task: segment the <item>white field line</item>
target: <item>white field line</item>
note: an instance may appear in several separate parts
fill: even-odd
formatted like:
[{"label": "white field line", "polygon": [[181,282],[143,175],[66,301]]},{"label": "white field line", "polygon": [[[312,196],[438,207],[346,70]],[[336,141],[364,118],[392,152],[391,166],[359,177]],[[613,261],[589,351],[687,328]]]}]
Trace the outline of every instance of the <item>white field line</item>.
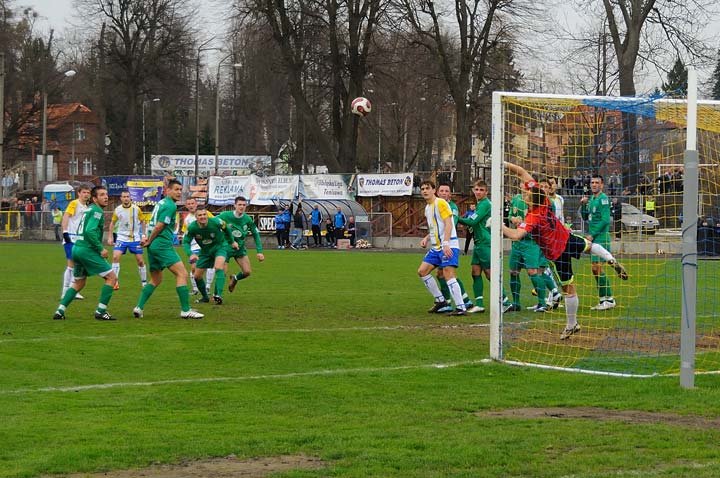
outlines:
[{"label": "white field line", "polygon": [[479,324],[408,325],[361,327],[299,328],[271,329],[205,330],[183,330],[145,334],[106,335],[84,336],[73,335],[36,337],[32,338],[0,339],[0,344],[11,343],[28,343],[73,340],[105,340],[145,338],[159,338],[176,335],[218,335],[237,334],[235,335],[266,333],[270,334],[277,333],[317,333],[340,332],[384,331],[417,330],[446,329],[481,328],[487,328],[490,324],[478,323]]},{"label": "white field line", "polygon": [[173,379],[153,381],[133,382],[121,382],[55,387],[46,387],[31,389],[0,390],[0,395],[52,392],[72,392],[118,388],[159,386],[168,385],[225,382],[235,382],[261,380],[278,380],[307,377],[322,376],[331,376],[358,373],[365,373],[388,372],[427,369],[442,369],[462,366],[483,364],[493,362],[489,359],[483,359],[458,362],[406,365],[390,367],[367,367],[344,369],[330,369],[304,372],[228,377],[205,377],[182,379]]}]

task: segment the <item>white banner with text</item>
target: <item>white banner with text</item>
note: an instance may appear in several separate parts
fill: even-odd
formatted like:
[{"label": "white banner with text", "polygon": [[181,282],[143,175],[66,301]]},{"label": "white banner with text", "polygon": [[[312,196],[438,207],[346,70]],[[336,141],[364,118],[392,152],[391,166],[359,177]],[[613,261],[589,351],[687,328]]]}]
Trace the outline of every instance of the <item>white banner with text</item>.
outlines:
[{"label": "white banner with text", "polygon": [[413,180],[413,173],[400,173],[398,174],[357,174],[357,196],[404,196],[412,194]]}]

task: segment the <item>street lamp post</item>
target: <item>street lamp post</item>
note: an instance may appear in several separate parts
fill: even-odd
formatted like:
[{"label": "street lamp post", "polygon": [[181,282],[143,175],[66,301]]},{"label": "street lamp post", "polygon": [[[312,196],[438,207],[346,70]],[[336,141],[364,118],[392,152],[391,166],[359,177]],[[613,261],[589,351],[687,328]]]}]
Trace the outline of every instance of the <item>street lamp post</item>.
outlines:
[{"label": "street lamp post", "polygon": [[[224,58],[218,63],[216,79],[216,99],[215,122],[215,146],[214,151],[215,155],[214,160],[214,172],[216,176],[218,174],[219,164],[219,128],[220,106],[220,70],[222,66],[231,66],[223,63],[235,54],[231,53]],[[243,66],[239,63],[234,63],[230,65],[235,69]]]},{"label": "street lamp post", "polygon": [[221,50],[221,48],[215,47],[206,47],[206,45],[213,41],[214,37],[201,44],[197,49],[196,64],[195,93],[195,147],[194,170],[195,177],[197,178],[199,173],[199,149],[200,129],[199,106],[199,93],[200,71],[200,54],[204,51]]},{"label": "street lamp post", "polygon": [[148,100],[144,99],[142,102],[142,142],[143,164],[143,174],[148,174],[147,161],[146,135],[145,116],[145,111],[147,102],[159,102],[161,98],[153,98],[152,100]]},{"label": "street lamp post", "polygon": [[[4,138],[4,92],[5,70],[5,57],[3,52],[0,52],[0,181],[4,181],[5,176],[3,168]],[[5,194],[3,183],[0,183],[0,199],[4,198]]]},{"label": "street lamp post", "polygon": [[[378,152],[377,169],[377,173],[381,173],[381,151],[382,143],[381,139],[382,133],[382,107],[378,103]],[[384,105],[387,106],[397,106],[398,102],[394,102]]]},{"label": "street lamp post", "polygon": [[[42,181],[47,181],[47,102],[48,98],[47,87],[47,81],[43,86],[43,90],[42,95],[43,99],[42,120],[42,141],[41,146],[42,162],[40,171],[36,171],[36,187],[39,188],[41,179],[40,176],[42,176]],[[76,75],[76,71],[71,69],[63,73],[63,77],[70,78]],[[74,130],[72,134],[76,134]]]}]

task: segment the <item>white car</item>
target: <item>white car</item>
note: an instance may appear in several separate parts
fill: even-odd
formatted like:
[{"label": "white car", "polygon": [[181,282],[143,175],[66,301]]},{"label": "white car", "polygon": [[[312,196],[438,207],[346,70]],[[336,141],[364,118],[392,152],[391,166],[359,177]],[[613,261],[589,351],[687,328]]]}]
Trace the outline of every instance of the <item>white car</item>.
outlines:
[{"label": "white car", "polygon": [[628,203],[621,203],[622,209],[621,223],[623,232],[639,232],[650,234],[655,234],[660,225],[658,219],[652,216],[645,214],[636,207]]}]

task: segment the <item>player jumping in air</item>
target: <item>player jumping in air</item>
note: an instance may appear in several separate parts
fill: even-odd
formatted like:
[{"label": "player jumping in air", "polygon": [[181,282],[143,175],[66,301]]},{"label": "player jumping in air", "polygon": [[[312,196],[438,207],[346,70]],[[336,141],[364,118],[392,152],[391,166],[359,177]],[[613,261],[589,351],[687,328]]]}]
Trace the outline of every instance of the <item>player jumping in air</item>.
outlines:
[{"label": "player jumping in air", "polygon": [[582,253],[588,253],[599,256],[613,268],[621,279],[628,280],[628,275],[624,268],[612,255],[608,250],[598,244],[593,244],[584,238],[572,234],[569,229],[564,226],[550,210],[550,203],[545,193],[538,184],[524,168],[510,163],[505,163],[506,168],[515,173],[524,184],[525,188],[529,193],[527,197],[529,209],[524,222],[520,223],[515,230],[503,225],[503,234],[510,239],[517,241],[529,234],[537,242],[546,258],[554,262],[560,278],[565,298],[567,323],[559,338],[563,341],[581,330],[577,320],[577,313],[579,306],[579,301],[573,281],[572,258],[579,258]]},{"label": "player jumping in air", "polygon": [[142,212],[138,206],[132,203],[130,195],[128,191],[122,191],[120,196],[121,204],[115,208],[109,229],[111,232],[117,223],[117,239],[114,243],[111,235],[109,235],[107,243],[109,245],[114,246],[112,264],[113,271],[118,279],[115,285],[115,290],[119,290],[120,259],[128,250],[135,255],[142,288],[147,284],[147,273],[143,257],[143,251],[140,242],[145,236],[144,231],[144,225],[141,219]]},{"label": "player jumping in air", "polygon": [[92,203],[83,214],[77,229],[75,237],[76,241],[72,248],[73,272],[74,280],[65,293],[53,317],[54,320],[64,320],[66,309],[84,287],[88,276],[97,275],[104,279],[104,284],[101,290],[100,299],[94,315],[95,319],[107,321],[116,319],[107,312],[107,307],[112,296],[116,278],[111,266],[106,260],[108,253],[103,246],[104,222],[104,215],[103,208],[107,206],[109,200],[106,188],[98,186],[92,189],[91,193]]},{"label": "player jumping in air", "polygon": [[162,282],[162,271],[166,268],[172,272],[176,280],[176,290],[181,307],[181,318],[188,319],[202,319],[205,315],[190,308],[189,293],[187,286],[187,271],[182,261],[173,247],[173,232],[176,226],[177,216],[177,208],[176,203],[182,195],[182,183],[172,178],[168,183],[165,197],[155,205],[148,226],[150,233],[149,237],[140,242],[143,247],[147,247],[151,278],[149,282],[142,290],[138,303],[133,310],[133,315],[137,318],[144,317],[144,306],[155,290]]}]

